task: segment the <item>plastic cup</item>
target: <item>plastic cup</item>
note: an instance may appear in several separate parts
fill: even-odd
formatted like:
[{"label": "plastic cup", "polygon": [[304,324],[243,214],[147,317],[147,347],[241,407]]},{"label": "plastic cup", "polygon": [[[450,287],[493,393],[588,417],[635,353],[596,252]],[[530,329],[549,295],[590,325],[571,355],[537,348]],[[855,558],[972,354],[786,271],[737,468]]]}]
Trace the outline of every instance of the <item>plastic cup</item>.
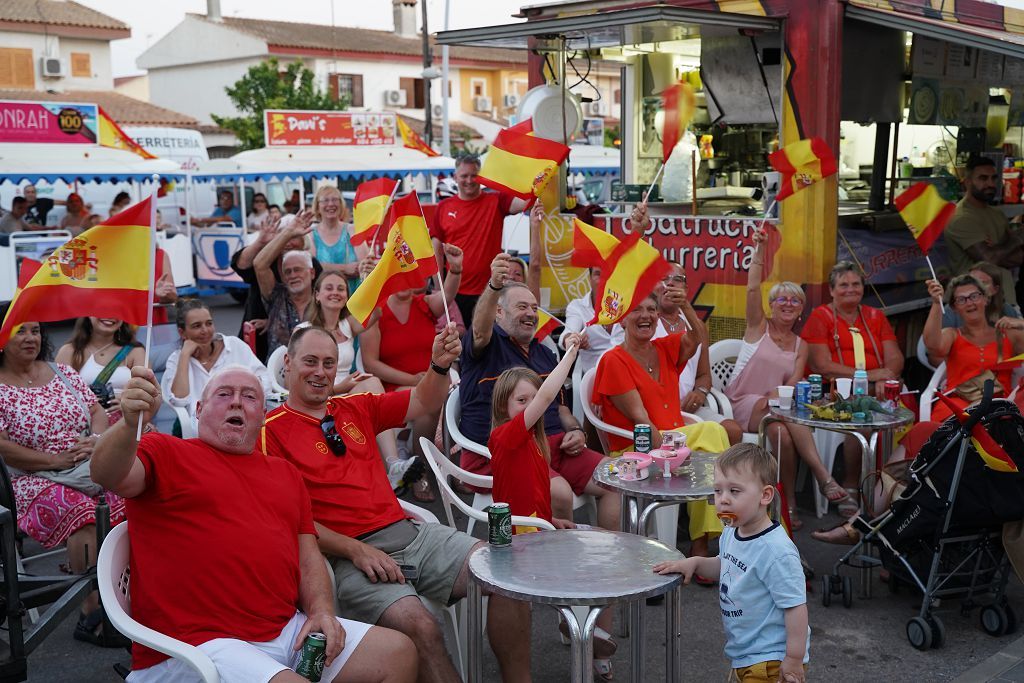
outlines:
[{"label": "plastic cup", "polygon": [[836,392],[844,399],[848,399],[850,396],[852,388],[852,378],[836,378]]},{"label": "plastic cup", "polygon": [[625,480],[635,480],[637,475],[636,461],[631,459],[620,459],[618,463],[619,474],[619,478]]},{"label": "plastic cup", "polygon": [[792,403],[794,391],[794,387],[782,385],[777,387],[778,398],[777,400],[779,409],[787,410],[792,407]]}]

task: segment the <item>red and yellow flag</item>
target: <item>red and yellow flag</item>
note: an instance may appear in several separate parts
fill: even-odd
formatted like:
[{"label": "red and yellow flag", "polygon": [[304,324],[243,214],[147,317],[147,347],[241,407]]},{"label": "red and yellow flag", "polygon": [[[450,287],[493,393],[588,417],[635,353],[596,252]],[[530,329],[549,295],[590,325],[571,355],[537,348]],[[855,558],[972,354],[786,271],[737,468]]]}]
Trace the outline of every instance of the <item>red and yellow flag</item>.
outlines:
[{"label": "red and yellow flag", "polygon": [[383,306],[390,294],[410,288],[422,287],[429,276],[438,273],[438,265],[425,221],[415,191],[393,202],[383,223],[388,235],[384,250],[379,261],[373,270],[349,299],[347,306],[349,312],[364,325],[376,307]]},{"label": "red and yellow flag", "polygon": [[404,147],[419,151],[430,157],[440,156],[440,153],[434,150],[426,144],[424,140],[408,126],[400,116],[397,119],[398,128],[403,142]]},{"label": "red and yellow flag", "polygon": [[590,225],[575,217],[574,222],[573,251],[571,255],[571,264],[578,267],[603,267],[620,243],[619,239],[599,228]]},{"label": "red and yellow flag", "polygon": [[837,172],[837,164],[831,149],[825,141],[818,136],[793,142],[769,156],[770,165],[782,175],[776,200],[781,201],[791,195]]},{"label": "red and yellow flag", "polygon": [[555,317],[544,309],[538,308],[537,313],[538,319],[537,326],[534,337],[538,342],[542,341],[550,335],[558,326],[564,326],[564,322]]},{"label": "red and yellow flag", "polygon": [[639,233],[633,233],[622,240],[603,267],[596,297],[597,305],[594,318],[587,324],[609,325],[619,321],[645,297],[651,293],[659,280],[671,269],[670,265],[654,247],[641,239]]},{"label": "red and yellow flag", "polygon": [[501,131],[490,148],[478,176],[478,182],[493,189],[511,194],[524,200],[531,201],[540,194],[551,178],[557,174],[558,168],[567,158],[570,150],[568,146],[524,132],[528,126],[532,131],[532,121],[528,120],[512,128]]},{"label": "red and yellow flag", "polygon": [[379,228],[384,216],[387,205],[391,197],[398,185],[397,181],[387,178],[380,178],[361,183],[357,188],[354,200],[353,215],[353,233],[351,239],[353,246],[368,242]]},{"label": "red and yellow flag", "polygon": [[685,81],[671,86],[662,92],[662,102],[664,113],[664,123],[662,136],[663,162],[667,162],[673,150],[683,136],[696,110],[696,98],[692,86]]},{"label": "red and yellow flag", "polygon": [[56,249],[15,294],[0,330],[0,348],[6,345],[16,326],[28,321],[37,322],[55,321],[87,316],[114,318],[136,325],[146,325],[149,306],[150,273],[148,267],[139,267],[139,263],[148,263],[154,247],[150,197],[84,232]]},{"label": "red and yellow flag", "polygon": [[146,150],[123,131],[113,119],[100,107],[98,112],[99,140],[99,145],[132,152],[145,159],[153,159],[158,158]]},{"label": "red and yellow flag", "polygon": [[922,252],[927,255],[930,248],[942,232],[956,210],[955,204],[942,198],[935,186],[926,182],[918,182],[894,198],[894,204],[905,222],[910,229]]},{"label": "red and yellow flag", "polygon": [[[973,426],[971,433],[971,442],[977,452],[987,468],[1000,472],[1017,472],[1018,468],[1013,460],[1001,445],[997,443],[980,421]],[[937,392],[936,396],[948,407],[962,424],[966,423],[969,418],[968,414],[942,392]]]}]

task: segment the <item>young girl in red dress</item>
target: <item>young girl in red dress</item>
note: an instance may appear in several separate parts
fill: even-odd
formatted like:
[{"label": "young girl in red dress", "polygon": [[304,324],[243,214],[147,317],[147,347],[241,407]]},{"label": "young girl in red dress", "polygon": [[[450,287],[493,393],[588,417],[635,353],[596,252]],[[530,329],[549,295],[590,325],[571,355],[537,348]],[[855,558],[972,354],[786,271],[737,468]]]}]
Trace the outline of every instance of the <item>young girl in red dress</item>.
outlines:
[{"label": "young girl in red dress", "polygon": [[566,345],[568,350],[556,367],[542,383],[537,373],[527,367],[515,367],[505,370],[497,379],[492,397],[492,430],[488,443],[493,474],[493,500],[508,503],[512,514],[527,517],[534,516],[547,520],[559,528],[570,528],[574,526],[571,521],[552,518],[550,488],[550,456],[543,418],[548,407],[557,397],[570,371],[579,346],[579,335],[573,334]]}]

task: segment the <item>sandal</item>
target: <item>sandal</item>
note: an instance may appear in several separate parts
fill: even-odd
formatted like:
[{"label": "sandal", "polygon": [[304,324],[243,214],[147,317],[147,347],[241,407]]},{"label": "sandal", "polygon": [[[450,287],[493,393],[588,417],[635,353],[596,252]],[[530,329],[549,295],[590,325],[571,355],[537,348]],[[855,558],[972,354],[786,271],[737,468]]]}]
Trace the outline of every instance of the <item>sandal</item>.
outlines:
[{"label": "sandal", "polygon": [[612,665],[610,659],[600,659],[595,657],[593,661],[593,666],[594,680],[603,681],[609,681],[613,680],[613,676]]},{"label": "sandal", "polygon": [[693,579],[696,584],[703,587],[712,587],[717,585],[718,581],[698,574],[694,574]]},{"label": "sandal", "polygon": [[803,527],[803,523],[798,514],[796,506],[793,506],[788,508],[789,525],[790,531],[795,532],[801,530]]},{"label": "sandal", "polygon": [[860,541],[861,537],[860,533],[854,529],[850,523],[843,523],[829,529],[820,529],[811,533],[811,537],[819,541],[832,544],[843,545],[855,545]]},{"label": "sandal", "polygon": [[860,493],[859,489],[853,488],[847,488],[844,490],[848,493],[848,498],[841,501],[838,505],[838,512],[844,519],[849,519],[857,515],[860,510],[859,497]]},{"label": "sandal", "polygon": [[848,500],[850,496],[849,492],[838,484],[831,476],[827,481],[819,484],[819,491],[827,498],[830,503],[839,503]]},{"label": "sandal", "polygon": [[77,624],[73,633],[73,639],[106,648],[117,648],[124,647],[128,642],[124,636],[116,632],[110,635],[106,634],[102,629],[103,613],[100,607],[88,614],[80,614]]},{"label": "sandal", "polygon": [[426,478],[422,478],[411,486],[413,498],[418,501],[427,503],[432,502],[436,499],[429,482]]},{"label": "sandal", "polygon": [[[593,635],[594,659],[609,660],[617,650],[617,643],[609,633],[600,627],[595,627]],[[567,646],[571,644],[568,626],[561,617],[558,625],[561,643]]]}]

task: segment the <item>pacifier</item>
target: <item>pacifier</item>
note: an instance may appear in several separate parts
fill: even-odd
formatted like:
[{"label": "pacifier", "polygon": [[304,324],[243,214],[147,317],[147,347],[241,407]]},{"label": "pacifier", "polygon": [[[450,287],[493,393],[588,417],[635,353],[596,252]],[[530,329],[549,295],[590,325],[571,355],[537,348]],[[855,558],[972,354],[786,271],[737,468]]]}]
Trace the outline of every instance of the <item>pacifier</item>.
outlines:
[{"label": "pacifier", "polygon": [[734,526],[737,519],[737,516],[733,513],[725,512],[716,514],[718,518],[725,527],[730,527]]}]

